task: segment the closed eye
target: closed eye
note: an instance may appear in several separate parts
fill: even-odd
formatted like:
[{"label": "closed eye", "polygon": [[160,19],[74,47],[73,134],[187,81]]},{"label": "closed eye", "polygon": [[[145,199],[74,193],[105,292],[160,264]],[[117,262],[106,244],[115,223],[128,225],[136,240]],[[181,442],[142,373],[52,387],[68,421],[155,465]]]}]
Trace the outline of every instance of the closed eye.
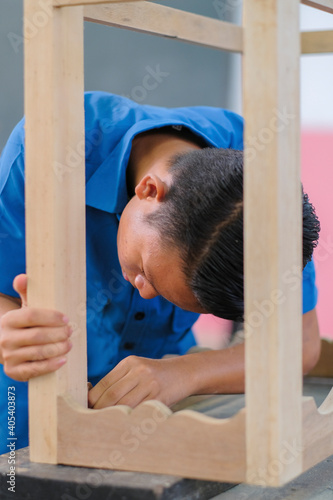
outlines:
[{"label": "closed eye", "polygon": [[146,273],[145,273],[144,269],[141,269],[141,274],[143,275],[147,282],[148,282],[158,295],[161,295],[159,291],[156,289],[151,280],[151,279],[148,278]]}]

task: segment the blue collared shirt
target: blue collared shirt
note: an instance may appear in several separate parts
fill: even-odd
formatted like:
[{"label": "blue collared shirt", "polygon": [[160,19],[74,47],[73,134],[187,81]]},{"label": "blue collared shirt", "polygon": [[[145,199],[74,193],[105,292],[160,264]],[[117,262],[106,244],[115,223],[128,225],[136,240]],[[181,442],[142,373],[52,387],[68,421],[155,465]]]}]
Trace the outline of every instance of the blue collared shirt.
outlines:
[{"label": "blue collared shirt", "polygon": [[[131,354],[148,357],[159,358],[168,353],[184,354],[195,342],[191,328],[199,315],[184,311],[160,297],[148,300],[142,299],[136,289],[123,279],[117,255],[116,237],[120,215],[128,201],[126,182],[126,169],[130,155],[132,139],[138,134],[147,130],[167,126],[186,127],[206,141],[207,146],[238,149],[243,147],[243,119],[230,111],[208,107],[175,108],[171,109],[138,104],[125,98],[102,92],[85,93],[86,217],[87,239],[87,316],[88,378],[94,385],[122,359]],[[13,131],[0,158],[0,293],[17,296],[12,287],[13,277],[25,271],[24,178],[24,119]],[[5,375],[0,365],[0,453],[5,453],[8,434],[7,423],[7,388],[15,385],[16,399],[16,426],[17,448],[27,445],[27,384],[14,381]],[[316,303],[316,288],[314,282],[314,270],[312,262],[304,272],[303,287],[304,293],[303,304],[304,312],[313,309]],[[68,150],[66,165],[57,165],[55,173],[61,178],[75,168],[82,150],[79,144],[77,150]]]}]

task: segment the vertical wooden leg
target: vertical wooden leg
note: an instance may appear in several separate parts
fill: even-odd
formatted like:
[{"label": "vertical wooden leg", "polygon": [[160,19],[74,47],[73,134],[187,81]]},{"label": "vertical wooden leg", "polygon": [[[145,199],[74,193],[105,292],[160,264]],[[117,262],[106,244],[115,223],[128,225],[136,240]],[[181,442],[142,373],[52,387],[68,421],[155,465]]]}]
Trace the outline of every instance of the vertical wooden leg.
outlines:
[{"label": "vertical wooden leg", "polygon": [[33,379],[29,383],[29,408],[31,461],[57,463],[57,433],[56,404],[57,394],[70,393],[78,403],[86,405],[86,321],[85,214],[85,163],[84,140],[83,71],[83,7],[53,8],[48,0],[25,0],[25,93],[26,141],[26,251],[28,282],[28,306],[59,310],[68,316],[74,325],[73,348],[69,355],[66,365],[55,373]]},{"label": "vertical wooden leg", "polygon": [[244,111],[246,125],[245,132],[245,284],[246,362],[247,448],[247,481],[275,486],[292,478],[302,471],[301,414],[301,279],[301,191],[299,165],[299,57],[300,53],[299,18],[299,0],[245,0],[244,5]]}]

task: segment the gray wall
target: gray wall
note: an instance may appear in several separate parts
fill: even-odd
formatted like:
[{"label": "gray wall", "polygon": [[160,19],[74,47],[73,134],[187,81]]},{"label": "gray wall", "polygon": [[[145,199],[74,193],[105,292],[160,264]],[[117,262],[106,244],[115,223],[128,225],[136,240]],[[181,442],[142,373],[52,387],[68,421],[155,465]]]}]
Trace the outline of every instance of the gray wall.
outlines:
[{"label": "gray wall", "polygon": [[[236,108],[234,78],[235,56],[215,50],[124,30],[86,23],[85,28],[85,90],[102,90],[116,93],[130,97],[138,102],[166,106],[207,105],[232,108]],[[22,0],[0,0],[0,66],[1,70],[0,85],[0,152],[12,129],[23,114],[23,77]],[[171,6],[216,18],[223,18],[229,20],[237,14],[237,2],[233,1],[233,6],[224,8],[221,0],[178,0],[173,2],[167,1],[158,3]],[[144,86],[144,78],[146,74],[159,68],[163,74],[156,89],[147,91]]]}]

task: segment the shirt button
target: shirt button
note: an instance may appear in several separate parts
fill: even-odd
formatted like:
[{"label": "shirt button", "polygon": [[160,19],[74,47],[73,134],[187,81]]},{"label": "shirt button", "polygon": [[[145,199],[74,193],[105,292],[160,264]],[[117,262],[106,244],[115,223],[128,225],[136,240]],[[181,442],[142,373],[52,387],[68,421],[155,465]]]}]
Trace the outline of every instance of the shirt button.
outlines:
[{"label": "shirt button", "polygon": [[125,348],[123,349],[130,350],[134,349],[135,345],[135,343],[131,342],[125,342],[123,347]]},{"label": "shirt button", "polygon": [[144,319],[145,315],[145,313],[143,312],[137,312],[134,317],[136,321],[137,320],[139,321]]}]

